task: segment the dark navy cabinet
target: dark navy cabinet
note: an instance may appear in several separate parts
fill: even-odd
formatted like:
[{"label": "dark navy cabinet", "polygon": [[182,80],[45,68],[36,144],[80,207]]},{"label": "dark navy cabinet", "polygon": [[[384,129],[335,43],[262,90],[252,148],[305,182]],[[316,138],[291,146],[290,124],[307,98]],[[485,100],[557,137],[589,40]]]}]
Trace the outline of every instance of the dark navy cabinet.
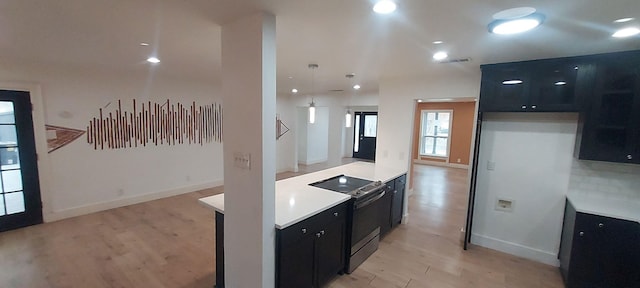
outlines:
[{"label": "dark navy cabinet", "polygon": [[640,164],[640,52],[626,52],[621,53],[602,55],[598,60],[596,78],[590,101],[580,119],[579,140],[575,150],[579,159],[626,163]]},{"label": "dark navy cabinet", "polygon": [[580,111],[582,100],[588,90],[588,86],[592,84],[594,73],[594,65],[583,59],[567,58],[540,60],[498,64],[482,65],[482,75],[479,111],[484,112],[575,112]]},{"label": "dark navy cabinet", "polygon": [[578,212],[569,200],[567,201],[559,256],[561,273],[567,287],[614,288],[640,288],[640,224],[637,222]]}]

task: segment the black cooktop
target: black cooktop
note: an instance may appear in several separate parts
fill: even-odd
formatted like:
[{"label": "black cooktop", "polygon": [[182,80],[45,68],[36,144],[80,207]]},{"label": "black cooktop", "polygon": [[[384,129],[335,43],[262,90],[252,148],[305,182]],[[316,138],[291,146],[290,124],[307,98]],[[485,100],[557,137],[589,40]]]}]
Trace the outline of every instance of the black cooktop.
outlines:
[{"label": "black cooktop", "polygon": [[360,188],[372,183],[374,181],[341,175],[337,176],[309,184],[309,185],[342,193],[349,193]]}]

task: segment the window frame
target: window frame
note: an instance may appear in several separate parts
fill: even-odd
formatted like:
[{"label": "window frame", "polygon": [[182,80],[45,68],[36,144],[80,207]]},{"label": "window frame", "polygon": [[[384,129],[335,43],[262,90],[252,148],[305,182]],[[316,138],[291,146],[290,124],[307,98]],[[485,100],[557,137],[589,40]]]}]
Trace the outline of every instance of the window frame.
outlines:
[{"label": "window frame", "polygon": [[[419,133],[418,154],[421,157],[426,157],[448,159],[450,155],[451,140],[454,111],[450,109],[423,109],[420,113],[420,129]],[[433,136],[429,136],[425,135],[425,117],[430,113],[449,113],[449,132],[447,136],[439,136],[437,135]],[[425,138],[433,138],[434,144],[434,148],[436,139],[441,138],[447,139],[447,146],[445,155],[425,154],[423,153],[425,145]]]}]

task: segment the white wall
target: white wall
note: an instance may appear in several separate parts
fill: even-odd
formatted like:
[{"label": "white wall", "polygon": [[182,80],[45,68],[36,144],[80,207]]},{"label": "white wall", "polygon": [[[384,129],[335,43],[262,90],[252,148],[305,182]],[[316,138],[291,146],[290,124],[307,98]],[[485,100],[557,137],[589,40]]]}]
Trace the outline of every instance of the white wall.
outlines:
[{"label": "white wall", "polygon": [[290,130],[279,139],[276,142],[276,156],[277,164],[276,168],[278,173],[286,171],[294,171],[296,168],[297,157],[296,156],[297,151],[296,144],[296,137],[300,135],[296,131],[296,115],[297,115],[295,106],[290,96],[286,95],[277,95],[277,105],[276,107],[278,115],[283,124],[287,126]]},{"label": "white wall", "polygon": [[[308,163],[327,162],[328,166],[335,166],[340,165],[342,157],[351,157],[351,147],[347,145],[352,145],[352,128],[346,128],[344,115],[347,109],[346,105],[350,103],[358,107],[363,107],[367,109],[362,111],[377,111],[377,94],[369,93],[351,97],[351,100],[342,95],[337,94],[331,95],[318,95],[313,97],[317,108],[317,115],[316,124],[307,124],[307,109],[310,98],[306,96],[291,96],[289,99],[296,108],[297,119],[295,127],[296,135],[296,141],[295,145],[289,147],[289,151],[298,157],[298,162],[304,164]],[[320,139],[320,135],[325,135],[327,143],[327,152],[326,157],[314,156],[307,156],[310,151],[310,145],[316,145],[308,139]],[[297,152],[293,152],[295,147],[299,148]],[[312,132],[319,128],[321,132]],[[326,116],[319,114],[327,112]],[[307,157],[310,162],[306,162]],[[324,109],[325,112],[319,112]],[[326,125],[326,134],[324,131]],[[283,147],[283,150],[288,149]]]},{"label": "white wall", "polygon": [[[557,254],[559,247],[563,218],[564,205],[570,176],[577,125],[577,113],[487,113],[483,120],[472,234],[472,243],[552,265],[558,265]],[[513,200],[513,212],[508,212],[495,210],[496,199]],[[488,170],[488,161],[495,162],[495,170]]]},{"label": "white wall", "polygon": [[590,161],[574,159],[572,165],[571,176],[569,186],[569,193],[581,194],[587,196],[602,196],[610,198],[621,199],[625,201],[640,201],[640,176],[640,165]]},{"label": "white wall", "polygon": [[[307,165],[325,162],[328,160],[329,138],[329,111],[328,107],[317,106],[316,108],[315,123],[311,124],[306,121],[307,138],[306,153],[306,159],[299,159],[299,162]],[[307,113],[306,109],[302,108],[300,111],[303,113]]]},{"label": "white wall", "polygon": [[[49,163],[49,168],[40,168],[40,175],[47,179],[41,189],[45,222],[162,197],[220,185],[223,179],[222,164],[222,143],[211,143],[202,145],[151,146],[117,150],[96,150],[86,142],[85,137],[81,137],[72,143],[49,154],[40,153],[40,159]],[[85,130],[89,120],[98,115],[98,109],[110,103],[111,109],[120,98],[125,108],[133,99],[145,101],[178,101],[185,104],[195,101],[199,104],[220,103],[218,88],[212,84],[164,77],[150,73],[127,74],[121,71],[111,71],[78,67],[61,67],[52,65],[4,62],[0,67],[0,82],[9,83],[26,82],[40,85],[43,105],[44,123],[53,125]]]},{"label": "white wall", "polygon": [[376,162],[391,167],[404,168],[408,169],[410,164],[412,134],[415,105],[415,99],[467,98],[479,96],[480,82],[480,68],[470,68],[466,70],[448,70],[439,75],[408,78],[382,79],[380,84],[378,136],[376,158]]}]

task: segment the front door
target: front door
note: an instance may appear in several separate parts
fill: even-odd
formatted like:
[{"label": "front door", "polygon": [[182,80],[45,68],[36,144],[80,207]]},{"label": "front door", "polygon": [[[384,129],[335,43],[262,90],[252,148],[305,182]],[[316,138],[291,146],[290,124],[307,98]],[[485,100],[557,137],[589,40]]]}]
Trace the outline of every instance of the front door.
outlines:
[{"label": "front door", "polygon": [[355,112],[354,133],[353,158],[365,159],[375,161],[376,147],[377,128],[378,112]]},{"label": "front door", "polygon": [[4,231],[35,224],[42,223],[42,213],[37,165],[37,159],[32,120],[30,96],[28,92],[0,90],[0,231]]}]

